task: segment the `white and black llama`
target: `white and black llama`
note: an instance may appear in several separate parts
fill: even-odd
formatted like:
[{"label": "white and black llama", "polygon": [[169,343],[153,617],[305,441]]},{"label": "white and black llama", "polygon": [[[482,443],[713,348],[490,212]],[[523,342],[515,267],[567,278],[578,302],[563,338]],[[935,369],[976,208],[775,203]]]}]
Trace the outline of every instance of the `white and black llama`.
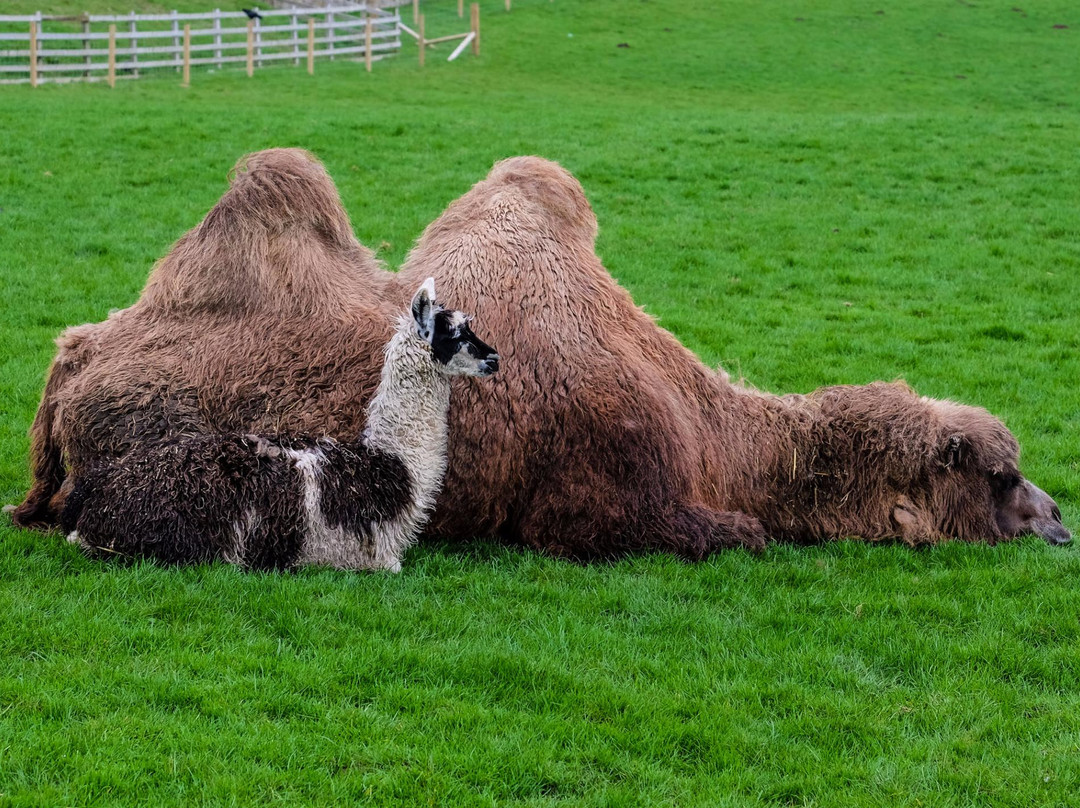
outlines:
[{"label": "white and black llama", "polygon": [[473,334],[463,313],[445,310],[435,301],[434,280],[426,280],[387,345],[379,386],[368,408],[366,431],[354,442],[318,438],[224,434],[182,436],[138,447],[120,457],[96,461],[77,479],[63,512],[62,525],[70,540],[92,556],[151,557],[167,563],[196,563],[221,560],[251,569],[284,569],[310,564],[340,568],[400,570],[402,555],[415,540],[435,502],[446,468],[447,417],[451,376],[487,376],[497,371],[499,356]]}]

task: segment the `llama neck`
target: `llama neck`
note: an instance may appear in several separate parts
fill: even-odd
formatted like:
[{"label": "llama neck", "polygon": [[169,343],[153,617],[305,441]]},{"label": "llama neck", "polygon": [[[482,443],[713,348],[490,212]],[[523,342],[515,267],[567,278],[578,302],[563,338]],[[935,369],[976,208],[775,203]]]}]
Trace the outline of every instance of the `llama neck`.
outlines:
[{"label": "llama neck", "polygon": [[368,447],[397,455],[408,469],[412,481],[414,498],[424,511],[433,504],[446,468],[447,418],[450,396],[450,381],[436,367],[432,359],[430,346],[417,337],[412,322],[410,318],[401,324],[387,346],[379,385],[369,406],[364,441]]}]

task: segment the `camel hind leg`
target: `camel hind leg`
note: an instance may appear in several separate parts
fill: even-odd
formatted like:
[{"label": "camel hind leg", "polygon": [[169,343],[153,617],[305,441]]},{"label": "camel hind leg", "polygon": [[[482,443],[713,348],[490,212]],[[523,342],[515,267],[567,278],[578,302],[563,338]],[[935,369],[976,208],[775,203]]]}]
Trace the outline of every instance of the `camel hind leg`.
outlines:
[{"label": "camel hind leg", "polygon": [[672,508],[649,532],[658,549],[667,550],[688,561],[699,561],[720,550],[741,548],[756,552],[764,551],[766,544],[766,536],[763,526],[757,518],[741,512],[720,511],[696,504],[685,504]]},{"label": "camel hind leg", "polygon": [[66,490],[62,490],[67,473],[64,461],[63,447],[57,435],[57,413],[63,389],[87,364],[96,333],[105,323],[94,323],[69,329],[57,339],[59,350],[49,370],[44,391],[30,431],[30,465],[32,484],[23,501],[11,511],[13,523],[20,527],[46,530],[58,526]]},{"label": "camel hind leg", "polygon": [[714,510],[703,505],[688,503],[660,503],[647,497],[636,501],[614,487],[600,486],[579,497],[559,489],[537,499],[522,511],[523,515],[513,532],[517,540],[538,550],[580,561],[617,558],[631,553],[666,552],[689,561],[699,561],[720,550],[742,548],[757,552],[766,548],[766,533],[758,519],[745,513]]}]

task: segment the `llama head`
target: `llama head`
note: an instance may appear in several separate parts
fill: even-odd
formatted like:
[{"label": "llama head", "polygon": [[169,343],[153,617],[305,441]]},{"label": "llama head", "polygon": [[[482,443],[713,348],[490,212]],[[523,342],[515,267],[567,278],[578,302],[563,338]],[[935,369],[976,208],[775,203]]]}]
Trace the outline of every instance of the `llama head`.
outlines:
[{"label": "llama head", "polygon": [[460,311],[444,309],[435,299],[434,278],[428,278],[416,293],[411,304],[411,313],[415,324],[417,336],[431,347],[432,357],[437,368],[443,373],[450,376],[489,376],[498,370],[499,358],[497,353],[474,334],[469,326],[470,318]]}]

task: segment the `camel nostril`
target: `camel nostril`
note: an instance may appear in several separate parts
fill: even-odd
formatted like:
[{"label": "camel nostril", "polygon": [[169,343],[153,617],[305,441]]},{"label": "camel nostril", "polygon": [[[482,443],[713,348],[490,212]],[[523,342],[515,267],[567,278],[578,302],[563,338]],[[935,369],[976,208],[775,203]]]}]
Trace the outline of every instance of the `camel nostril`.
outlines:
[{"label": "camel nostril", "polygon": [[1072,540],[1072,533],[1059,522],[1044,522],[1034,524],[1034,531],[1050,544],[1057,546],[1069,544]]}]

